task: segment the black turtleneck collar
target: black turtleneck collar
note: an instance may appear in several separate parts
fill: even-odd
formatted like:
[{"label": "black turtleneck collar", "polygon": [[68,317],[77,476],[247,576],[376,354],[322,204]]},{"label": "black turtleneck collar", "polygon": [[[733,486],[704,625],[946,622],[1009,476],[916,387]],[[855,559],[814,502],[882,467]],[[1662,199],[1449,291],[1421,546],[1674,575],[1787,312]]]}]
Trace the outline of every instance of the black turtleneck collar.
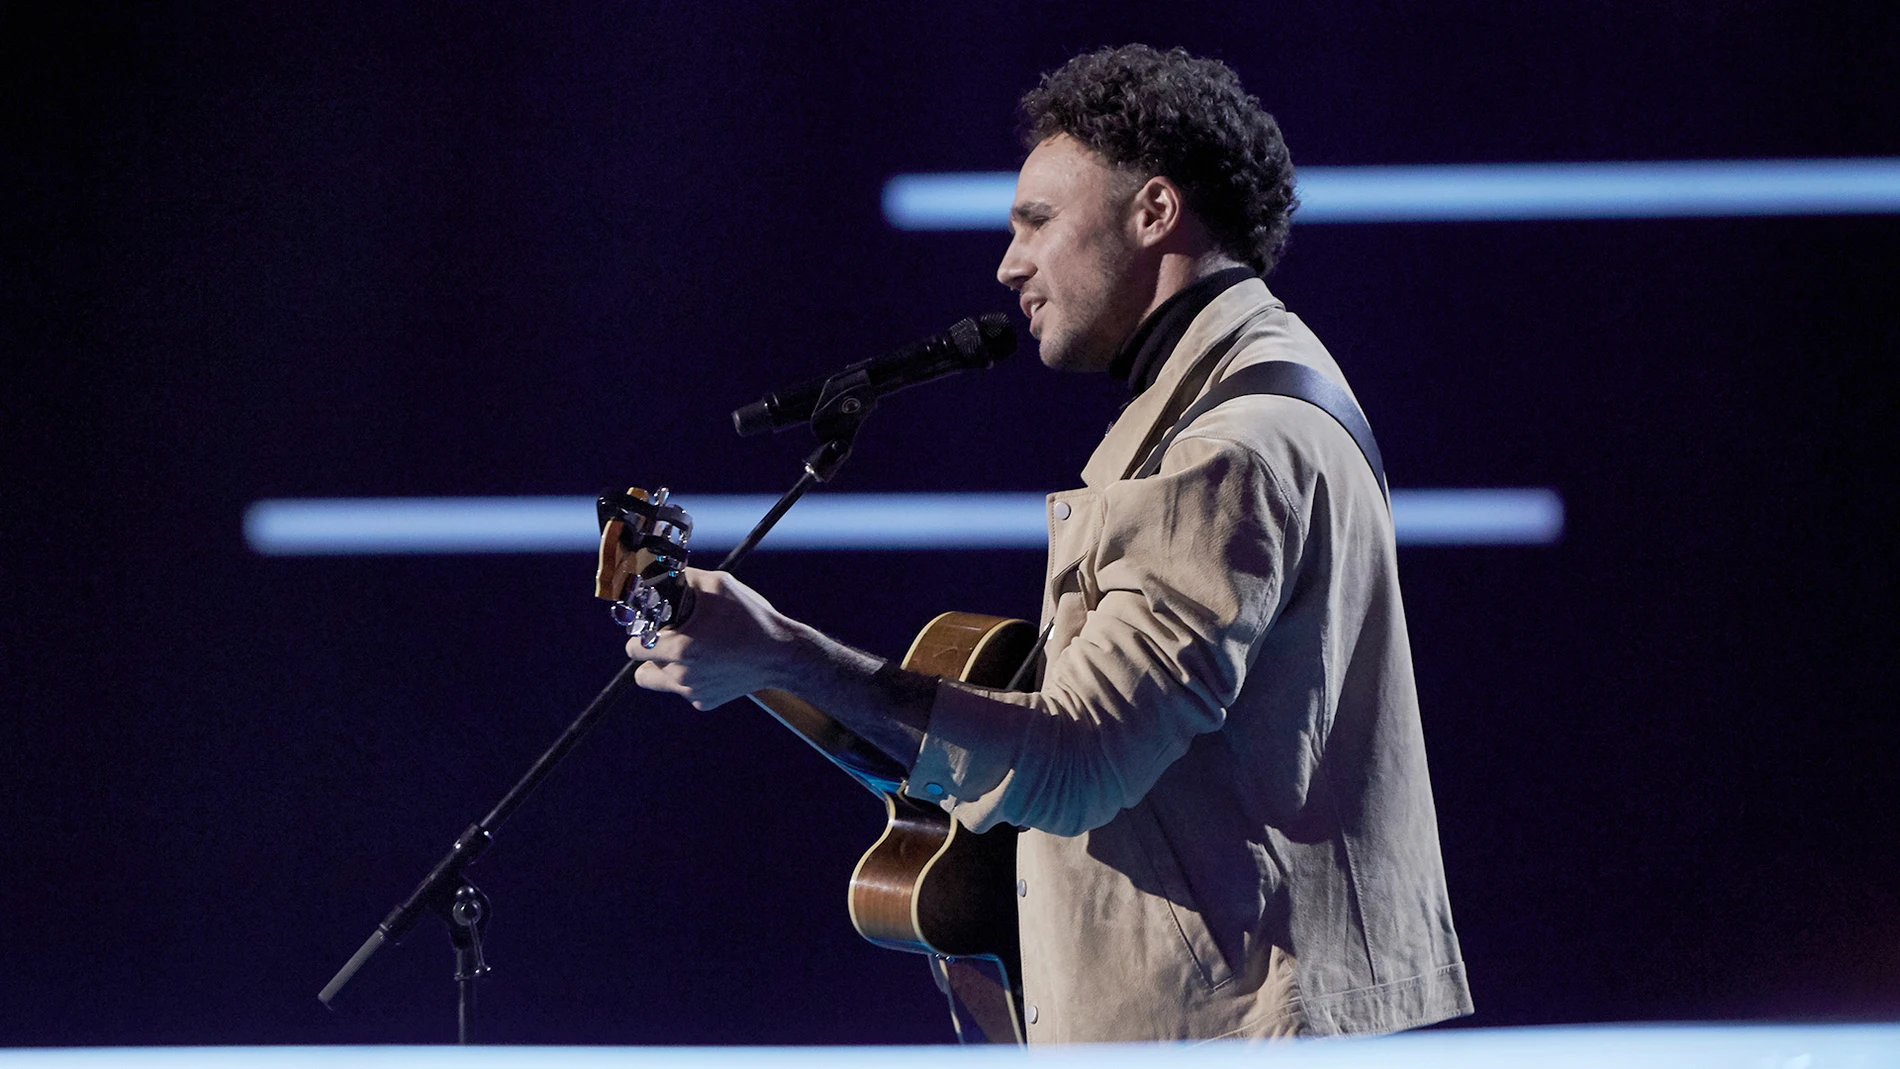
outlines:
[{"label": "black turtleneck collar", "polygon": [[1234,267],[1206,276],[1172,295],[1145,318],[1119,350],[1109,369],[1110,374],[1128,384],[1132,393],[1138,395],[1155,381],[1168,358],[1196,317],[1219,295],[1240,282],[1258,277],[1251,268]]}]

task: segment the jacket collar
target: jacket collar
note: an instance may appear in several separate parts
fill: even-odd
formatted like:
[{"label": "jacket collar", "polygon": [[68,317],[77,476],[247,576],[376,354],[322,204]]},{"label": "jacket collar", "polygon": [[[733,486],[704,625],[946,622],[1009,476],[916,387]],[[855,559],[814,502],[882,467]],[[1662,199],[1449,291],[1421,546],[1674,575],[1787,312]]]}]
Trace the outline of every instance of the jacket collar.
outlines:
[{"label": "jacket collar", "polygon": [[1258,277],[1239,281],[1218,294],[1195,316],[1163,363],[1151,386],[1133,399],[1094,452],[1081,474],[1086,487],[1099,487],[1120,479],[1132,463],[1156,421],[1163,415],[1177,386],[1195,362],[1220,340],[1258,314],[1281,304]]},{"label": "jacket collar", "polygon": [[1164,301],[1147,316],[1121,348],[1110,367],[1110,374],[1126,383],[1133,394],[1140,394],[1152,385],[1172,352],[1199,313],[1224,291],[1245,280],[1258,277],[1251,268],[1235,267],[1215,272],[1183,288]]}]

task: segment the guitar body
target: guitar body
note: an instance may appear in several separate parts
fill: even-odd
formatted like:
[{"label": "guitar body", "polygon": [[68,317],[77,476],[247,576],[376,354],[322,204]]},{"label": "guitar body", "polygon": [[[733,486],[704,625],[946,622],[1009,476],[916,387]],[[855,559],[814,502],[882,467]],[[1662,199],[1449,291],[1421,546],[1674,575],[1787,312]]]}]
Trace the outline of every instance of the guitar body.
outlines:
[{"label": "guitar body", "polygon": [[1015,875],[1015,829],[1006,826],[981,834],[969,832],[937,806],[891,793],[885,796],[887,823],[883,834],[861,858],[851,877],[847,904],[854,926],[868,941],[893,949],[955,957],[980,956],[1012,961],[1016,956]]},{"label": "guitar body", "polygon": [[[950,998],[960,1039],[1022,1044],[1019,949],[1015,896],[1015,828],[1005,825],[980,834],[969,831],[938,806],[902,794],[901,769],[880,754],[867,753],[868,744],[802,700],[778,691],[763,691],[752,698],[881,797],[888,817],[884,833],[858,862],[849,886],[848,909],[855,928],[869,941],[888,948],[932,955],[932,973]],[[940,615],[923,628],[901,664],[905,669],[988,687],[1006,687],[1036,645],[1035,629],[1025,621],[953,612]]]},{"label": "guitar body", "polygon": [[[884,793],[888,824],[883,835],[864,855],[853,872],[848,902],[853,924],[866,939],[889,948],[954,957],[989,956],[1013,962],[1017,940],[1015,917],[1015,829],[1005,825],[983,834],[970,832],[938,806],[898,793]],[[992,687],[1005,687],[1034,643],[1034,629],[1023,621],[953,612],[940,615],[923,628],[901,664],[907,670]]]}]

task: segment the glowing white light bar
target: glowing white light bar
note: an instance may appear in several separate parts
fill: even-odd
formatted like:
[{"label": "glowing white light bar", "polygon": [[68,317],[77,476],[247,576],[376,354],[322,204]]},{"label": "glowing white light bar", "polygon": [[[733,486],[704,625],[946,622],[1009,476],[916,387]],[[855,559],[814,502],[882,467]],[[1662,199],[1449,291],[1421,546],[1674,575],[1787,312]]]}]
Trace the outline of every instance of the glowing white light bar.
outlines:
[{"label": "glowing white light bar", "polygon": [[[1167,1043],[1021,1048],[976,1046],[842,1047],[584,1047],[478,1046],[102,1048],[0,1050],[0,1069],[463,1069],[883,1069],[896,1064],[912,1069],[1160,1069],[1258,1069],[1260,1047],[1228,1040],[1194,1045]],[[1549,1069],[1895,1069],[1900,1066],[1900,1025],[1603,1026],[1450,1030],[1358,1038],[1289,1041],[1273,1047],[1272,1064],[1319,1069]]]},{"label": "glowing white light bar", "polygon": [[886,222],[901,230],[991,230],[1007,228],[1017,175],[1012,172],[953,172],[947,173],[898,174],[887,180],[881,197]]},{"label": "glowing white light bar", "polygon": [[1508,489],[1465,489],[1391,490],[1391,504],[1397,541],[1403,545],[1471,545],[1548,544],[1558,541],[1564,526],[1564,508],[1559,494],[1548,488],[1512,488]]},{"label": "glowing white light bar", "polygon": [[[1900,158],[1626,162],[1554,164],[1412,165],[1300,168],[1297,174],[1300,206],[1295,223],[1345,223],[1900,213]],[[904,230],[992,230],[1006,227],[1016,177],[1010,172],[900,174],[888,180],[883,191],[883,211],[889,224]]]},{"label": "glowing white light bar", "polygon": [[[598,547],[597,521],[591,497],[541,497],[280,499],[256,501],[245,513],[244,534],[252,549],[263,555],[586,552]],[[801,501],[761,544],[761,549],[829,550],[1040,549],[1046,545],[1045,498],[1034,493],[815,494]],[[1563,528],[1563,506],[1556,492],[1546,489],[1435,489],[1392,491],[1394,520],[1400,544],[1541,544],[1556,541]],[[682,495],[674,499],[694,517],[693,549],[726,549],[737,544],[776,499],[769,495]]]}]

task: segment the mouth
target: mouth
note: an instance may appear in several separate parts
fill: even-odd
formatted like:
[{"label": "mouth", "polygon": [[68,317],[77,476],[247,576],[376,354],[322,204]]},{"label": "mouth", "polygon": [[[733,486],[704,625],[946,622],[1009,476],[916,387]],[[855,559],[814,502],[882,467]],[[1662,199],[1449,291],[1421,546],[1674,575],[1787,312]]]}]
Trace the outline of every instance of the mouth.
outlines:
[{"label": "mouth", "polygon": [[1030,322],[1030,330],[1033,337],[1038,326],[1035,315],[1047,304],[1046,298],[1025,296],[1019,300],[1019,305]]}]

